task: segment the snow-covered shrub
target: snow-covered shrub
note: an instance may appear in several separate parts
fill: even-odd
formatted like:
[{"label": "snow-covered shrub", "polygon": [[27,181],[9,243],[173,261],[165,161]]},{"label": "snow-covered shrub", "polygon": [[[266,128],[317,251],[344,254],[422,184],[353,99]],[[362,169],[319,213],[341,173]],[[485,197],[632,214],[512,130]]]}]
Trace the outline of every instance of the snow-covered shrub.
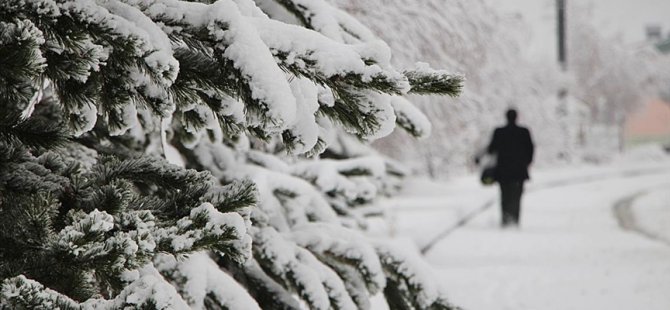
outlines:
[{"label": "snow-covered shrub", "polygon": [[431,130],[425,116],[401,96],[416,94],[458,95],[463,78],[424,66],[399,70],[390,65],[391,54],[387,45],[349,15],[323,1],[177,0],[7,0],[0,3],[0,232],[0,309],[180,309],[197,308],[216,309],[367,309],[370,296],[384,292],[391,307],[399,309],[452,309],[416,263],[358,230],[365,225],[365,210],[378,196],[390,193],[403,169],[366,148],[362,142],[386,135],[397,125],[420,137]]}]

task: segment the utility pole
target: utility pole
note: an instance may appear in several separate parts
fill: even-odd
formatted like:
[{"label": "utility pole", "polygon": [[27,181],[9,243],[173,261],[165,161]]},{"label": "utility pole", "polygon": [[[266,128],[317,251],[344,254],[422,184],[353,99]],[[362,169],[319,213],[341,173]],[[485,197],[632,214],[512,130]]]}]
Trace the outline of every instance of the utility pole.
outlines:
[{"label": "utility pole", "polygon": [[557,35],[558,43],[557,41],[558,53],[558,60],[562,70],[565,71],[567,70],[566,40],[566,22],[565,18],[566,8],[566,0],[556,0],[557,8]]},{"label": "utility pole", "polygon": [[[558,104],[557,108],[558,120],[566,131],[563,138],[563,149],[559,154],[559,156],[569,161],[571,156],[573,155],[573,134],[569,129],[571,125],[569,121],[570,115],[568,100],[568,86],[564,76],[562,77],[558,89]],[[557,52],[559,65],[562,75],[567,75],[567,60],[566,37],[566,0],[556,0],[557,28]],[[581,125],[577,136],[581,135],[582,130]]]}]

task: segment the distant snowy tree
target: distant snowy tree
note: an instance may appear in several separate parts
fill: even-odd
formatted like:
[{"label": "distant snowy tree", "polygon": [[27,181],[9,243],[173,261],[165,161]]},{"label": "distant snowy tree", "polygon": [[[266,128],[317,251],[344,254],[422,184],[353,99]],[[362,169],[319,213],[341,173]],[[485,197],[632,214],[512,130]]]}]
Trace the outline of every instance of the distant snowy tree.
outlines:
[{"label": "distant snowy tree", "polygon": [[504,124],[504,111],[512,106],[520,110],[520,121],[530,126],[540,145],[539,160],[550,161],[555,147],[550,142],[563,134],[555,120],[557,84],[558,74],[551,64],[538,63],[528,60],[525,43],[529,40],[528,26],[520,17],[504,15],[492,8],[496,1],[482,0],[434,0],[420,1],[410,6],[400,0],[371,0],[367,1],[335,0],[338,4],[381,35],[394,51],[394,63],[400,66],[410,65],[417,57],[437,66],[447,66],[465,74],[468,79],[468,86],[457,100],[464,104],[456,104],[453,99],[434,96],[410,97],[428,116],[433,126],[431,139],[416,141],[402,132],[398,132],[374,144],[383,152],[403,161],[413,161],[415,169],[435,177],[464,172],[472,162],[473,155],[487,143],[493,129],[497,126]]},{"label": "distant snowy tree", "polygon": [[323,1],[289,0],[225,0],[213,1],[159,0],[4,0],[0,4],[0,221],[0,309],[369,309],[371,296],[382,292],[391,309],[455,309],[445,299],[420,261],[409,251],[367,236],[361,230],[376,198],[392,191],[403,170],[365,146],[364,142],[389,134],[396,124],[417,137],[431,132],[427,118],[403,96],[411,94],[458,95],[463,78],[422,64],[399,70],[390,65],[391,50],[353,17]]},{"label": "distant snowy tree", "polygon": [[600,151],[611,154],[623,148],[623,129],[626,118],[630,113],[643,106],[649,98],[659,96],[658,81],[662,80],[662,72],[667,67],[652,46],[646,45],[638,46],[624,43],[618,37],[608,37],[602,34],[593,22],[592,13],[587,7],[574,4],[569,7],[570,20],[568,24],[569,72],[572,82],[569,86],[572,95],[584,103],[588,110],[584,125],[588,132],[589,128],[607,127],[616,134],[609,137],[596,134],[586,138],[585,146],[604,140],[614,140],[610,147]]},{"label": "distant snowy tree", "polygon": [[642,91],[649,81],[650,71],[644,65],[644,58],[641,53],[637,53],[631,48],[615,38],[608,38],[599,33],[588,12],[582,8],[573,8],[569,25],[570,65],[570,71],[574,77],[574,86],[571,87],[576,96],[586,103],[591,110],[592,121],[615,124],[620,122],[625,115],[636,108],[647,93]]}]

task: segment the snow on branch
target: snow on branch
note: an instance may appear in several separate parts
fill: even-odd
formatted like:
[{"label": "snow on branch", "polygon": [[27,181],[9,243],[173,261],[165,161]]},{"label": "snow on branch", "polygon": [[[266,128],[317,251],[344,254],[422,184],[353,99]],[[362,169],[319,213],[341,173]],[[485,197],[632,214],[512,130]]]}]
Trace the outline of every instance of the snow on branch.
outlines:
[{"label": "snow on branch", "polygon": [[296,103],[284,74],[275,62],[271,53],[259,38],[258,32],[241,13],[236,4],[230,1],[219,1],[209,5],[175,0],[123,0],[142,8],[144,12],[154,20],[163,24],[167,32],[178,38],[183,37],[194,38],[203,42],[215,50],[214,58],[221,57],[220,62],[229,62],[225,67],[233,73],[240,83],[237,95],[244,99],[248,109],[257,113],[255,117],[248,120],[251,126],[261,126],[269,132],[277,132],[294,122]]},{"label": "snow on branch", "polygon": [[356,43],[363,41],[369,41],[376,40],[376,36],[366,27],[357,20],[345,12],[331,5],[327,2],[322,0],[275,0],[298,18],[305,27],[315,30],[334,40],[339,42]]},{"label": "snow on branch", "polygon": [[395,244],[388,242],[377,242],[375,246],[377,253],[381,259],[382,265],[387,278],[387,284],[384,290],[385,295],[390,308],[428,309],[459,310],[460,308],[454,306],[444,299],[444,294],[434,281],[434,277],[426,263],[419,257],[418,253],[402,248]]},{"label": "snow on branch", "polygon": [[229,309],[260,309],[257,303],[241,285],[225,272],[205,253],[199,252],[190,255],[184,259],[178,259],[171,255],[161,254],[154,260],[156,267],[162,274],[166,274],[169,281],[179,288],[180,294],[192,309],[206,309],[214,307]]},{"label": "snow on branch", "polygon": [[372,89],[387,93],[403,94],[410,89],[405,76],[390,67],[387,59],[374,56],[373,50],[383,49],[385,45],[377,41],[355,45],[348,45],[334,41],[320,34],[298,26],[283,23],[269,19],[258,18],[253,20],[256,27],[265,43],[280,60],[282,65],[286,67],[292,72],[309,77],[314,80],[323,84],[330,85],[343,82],[356,87]]},{"label": "snow on branch", "polygon": [[80,309],[84,310],[133,308],[138,309],[175,309],[184,310],[191,309],[176,291],[158,272],[155,268],[147,266],[134,273],[129,273],[128,278],[131,282],[126,286],[124,290],[113,299],[89,299],[84,302],[80,303],[58,292],[45,287],[41,284],[22,275],[4,280],[1,284],[0,291],[0,304],[15,309]]},{"label": "snow on branch", "polygon": [[[93,129],[99,114],[106,122],[109,135],[121,135],[135,127],[152,128],[146,123],[138,124],[141,110],[147,109],[163,117],[178,113],[177,122],[183,126],[177,137],[192,145],[201,138],[205,129],[220,127],[223,134],[237,135],[246,127],[250,133],[265,140],[274,135],[281,135],[289,150],[298,153],[319,151],[327,141],[314,135],[318,127],[315,114],[327,115],[359,136],[372,139],[384,136],[393,128],[395,117],[388,98],[374,94],[438,93],[457,94],[461,80],[437,71],[423,76],[416,71],[398,72],[390,64],[391,55],[388,46],[352,17],[322,1],[280,1],[285,5],[301,12],[313,30],[272,20],[251,1],[220,0],[210,4],[177,0],[113,0],[100,2],[92,0],[70,1],[31,0],[9,2],[0,5],[10,13],[31,20],[50,17],[54,22],[40,24],[39,30],[46,34],[43,41],[36,42],[40,48],[31,58],[38,65],[42,53],[48,61],[44,77],[53,81],[53,88],[70,118],[68,122],[77,136]],[[334,104],[315,99],[307,80],[332,92]],[[68,36],[59,25],[72,23],[75,36]],[[291,82],[296,76],[306,78],[302,83]],[[360,40],[346,40],[343,32]],[[42,67],[38,66],[32,76],[37,76]],[[194,107],[194,102],[203,104],[201,108]],[[349,110],[354,112],[352,118],[346,115]],[[63,45],[69,40],[76,44]]]},{"label": "snow on branch", "polygon": [[425,138],[429,136],[432,130],[432,126],[426,115],[409,101],[403,97],[395,96],[391,99],[391,103],[394,109],[396,116],[396,123],[402,128],[412,135],[418,138]]},{"label": "snow on branch", "polygon": [[386,173],[384,162],[377,157],[373,156],[367,156],[342,160],[333,160],[323,159],[317,162],[304,162],[293,165],[292,169],[292,173],[297,176],[308,181],[325,194],[331,206],[341,215],[345,214],[352,215],[348,209],[356,206],[371,202],[379,194],[375,181],[383,178]]},{"label": "snow on branch", "polygon": [[157,246],[159,251],[165,251],[171,253],[187,253],[202,249],[213,249],[231,257],[235,261],[244,262],[250,255],[251,239],[247,232],[246,222],[238,213],[219,213],[210,203],[205,203],[191,210],[190,216],[181,219],[173,226],[156,231]]},{"label": "snow on branch", "polygon": [[257,228],[254,234],[254,256],[265,272],[289,286],[313,309],[328,309],[332,307],[346,309],[357,309],[342,281],[334,271],[317,259],[308,251],[285,239],[272,228]]},{"label": "snow on branch", "polygon": [[348,265],[354,268],[360,274],[360,278],[364,280],[362,286],[366,287],[370,295],[373,295],[380,291],[386,284],[386,279],[382,270],[379,258],[375,252],[374,248],[367,243],[362,241],[365,237],[353,230],[332,225],[311,223],[296,227],[291,233],[291,239],[299,245],[308,249],[316,255],[324,258],[336,270],[340,270],[344,268],[335,265]]},{"label": "snow on branch", "polygon": [[431,94],[448,95],[452,97],[458,96],[461,90],[464,79],[463,75],[449,73],[445,70],[436,70],[431,68],[425,63],[417,63],[416,68],[405,71],[404,74],[408,79],[411,86],[409,93],[416,94]]}]

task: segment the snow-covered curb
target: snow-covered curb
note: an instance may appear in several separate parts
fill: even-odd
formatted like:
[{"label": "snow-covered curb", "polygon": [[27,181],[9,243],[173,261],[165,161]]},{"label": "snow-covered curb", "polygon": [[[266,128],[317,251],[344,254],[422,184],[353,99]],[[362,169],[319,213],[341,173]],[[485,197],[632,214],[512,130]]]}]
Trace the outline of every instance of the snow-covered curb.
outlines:
[{"label": "snow-covered curb", "polygon": [[640,196],[631,203],[631,212],[639,228],[647,234],[652,236],[670,245],[670,180],[668,186],[650,191]]}]

